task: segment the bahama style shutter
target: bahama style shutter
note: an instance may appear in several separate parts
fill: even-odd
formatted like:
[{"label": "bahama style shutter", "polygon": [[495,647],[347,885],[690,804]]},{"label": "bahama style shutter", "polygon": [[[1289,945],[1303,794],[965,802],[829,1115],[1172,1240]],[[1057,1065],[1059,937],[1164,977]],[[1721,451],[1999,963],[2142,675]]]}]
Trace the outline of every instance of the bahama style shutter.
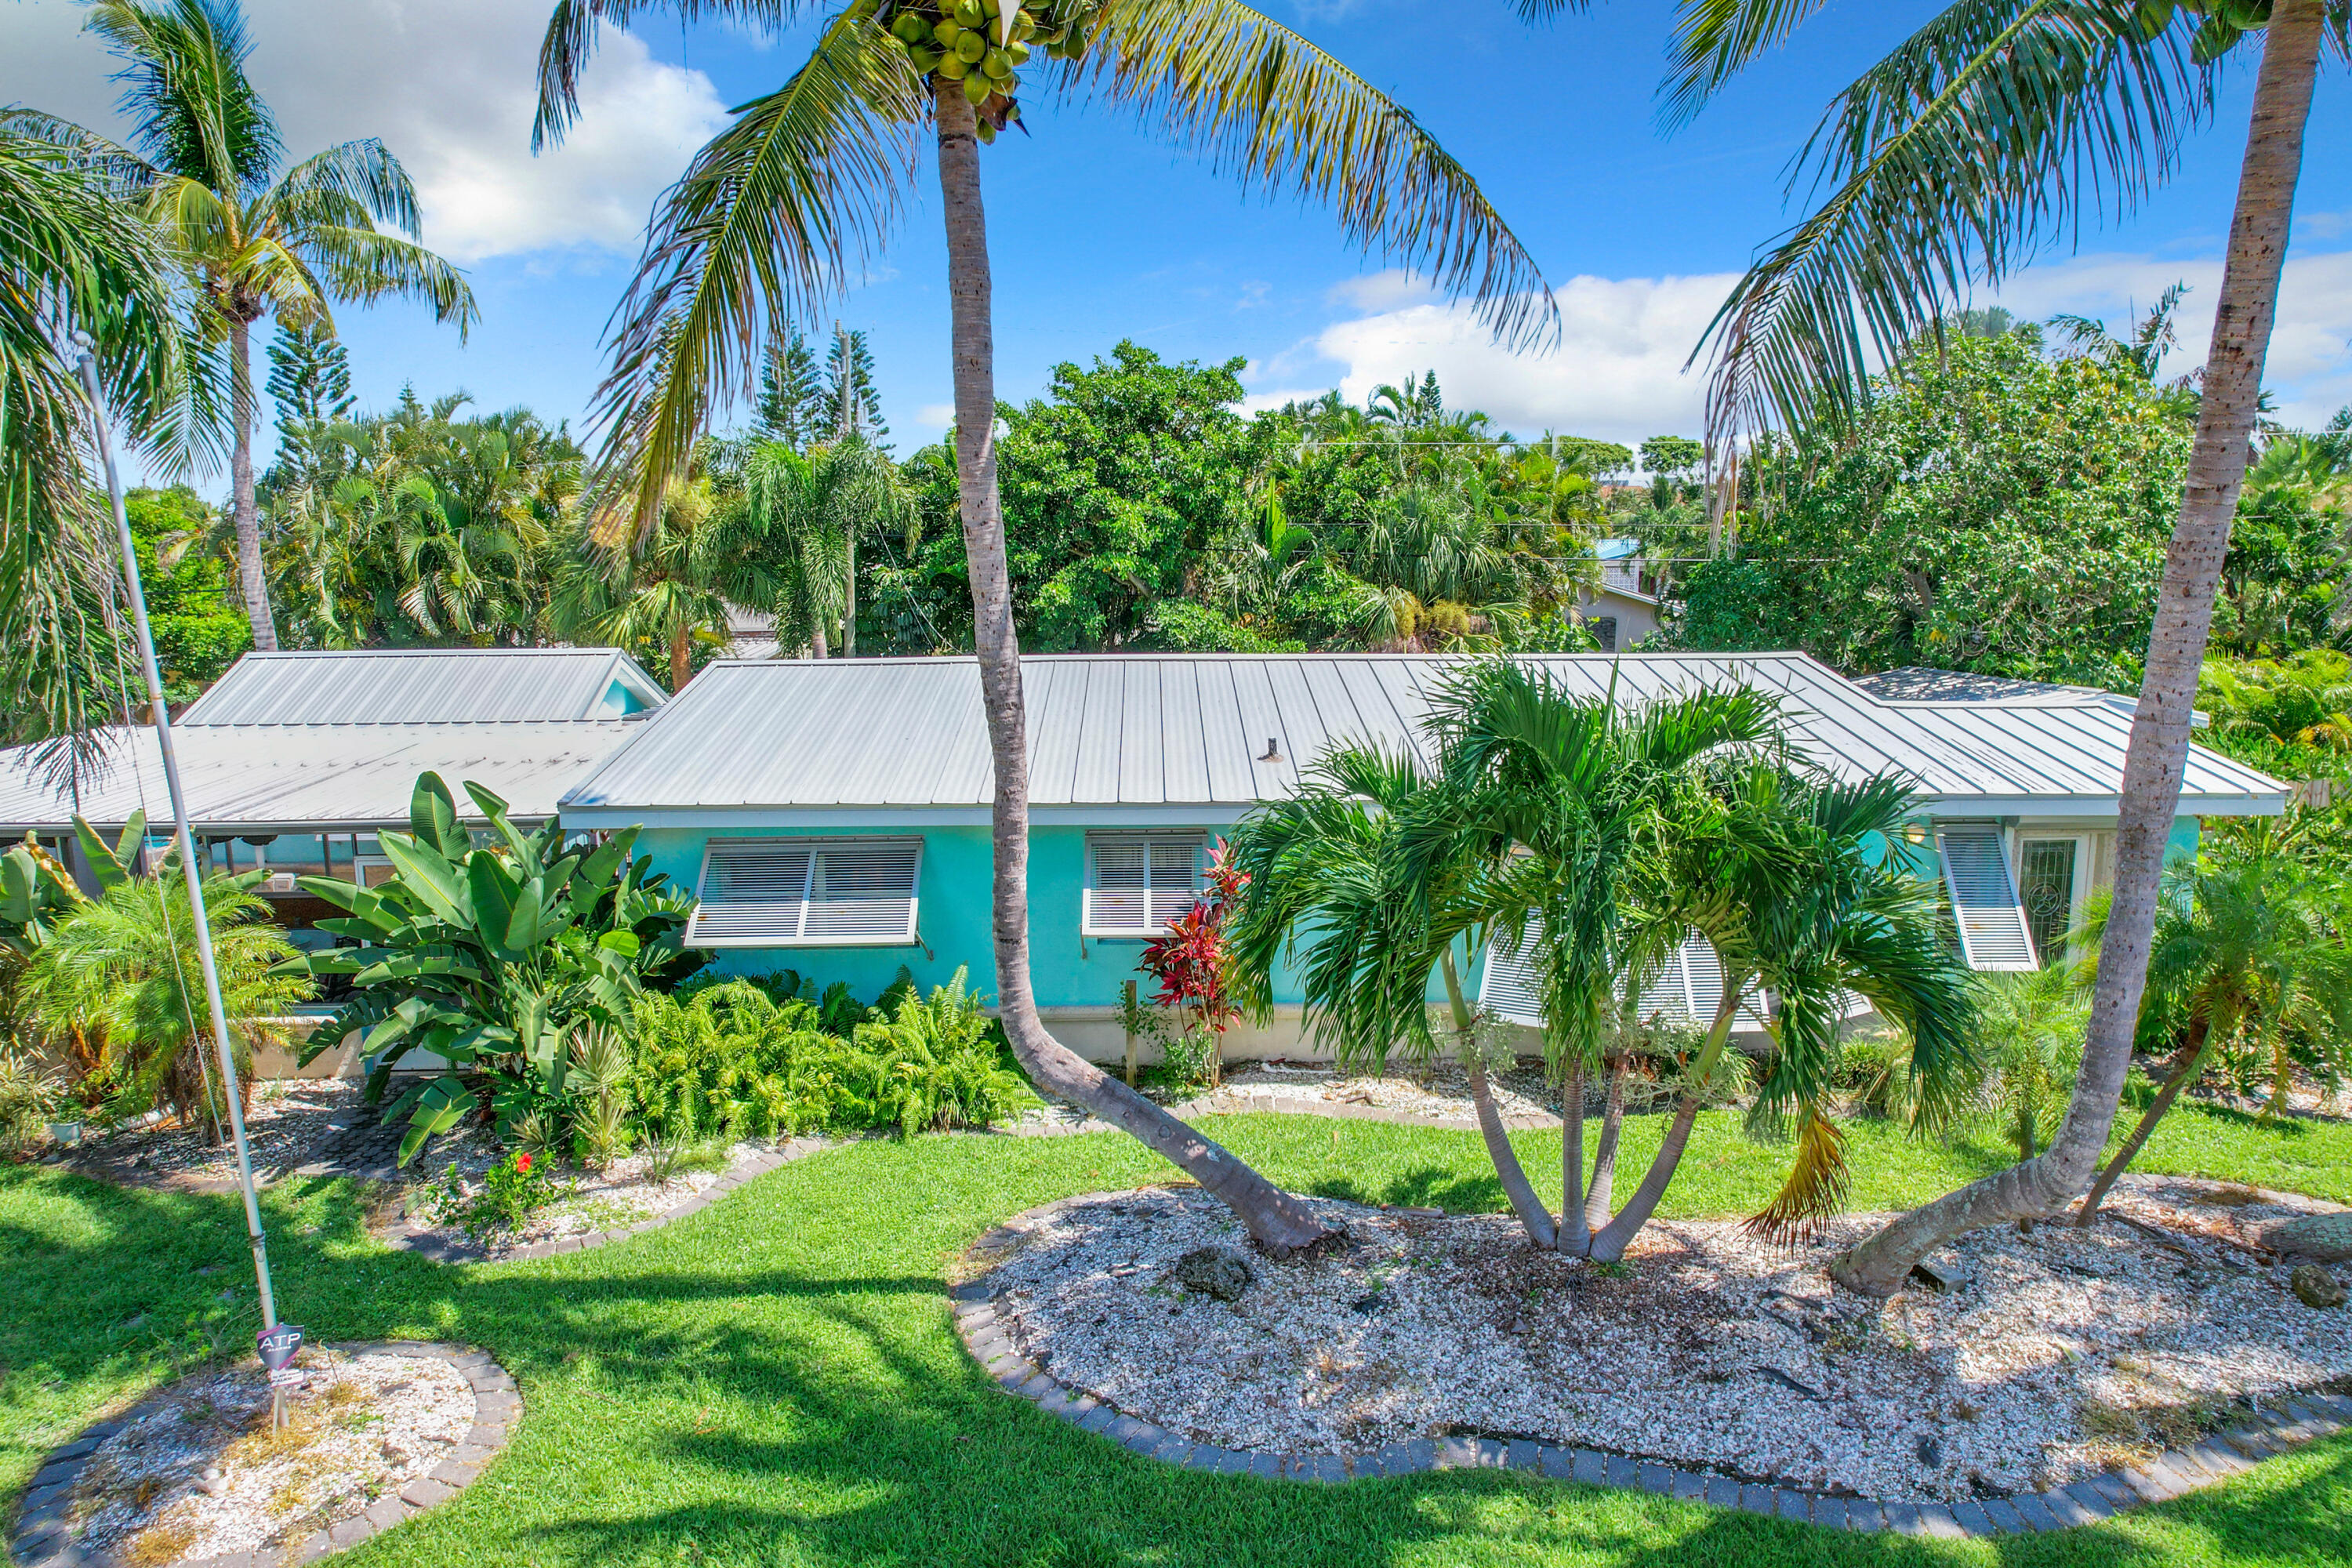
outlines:
[{"label": "bahama style shutter", "polygon": [[2024,910],[2020,900],[1999,827],[1991,824],[1954,823],[1939,826],[1936,835],[1947,888],[1964,957],[1970,968],[1980,971],[2031,971],[2039,967]]},{"label": "bahama style shutter", "polygon": [[907,945],[915,942],[921,840],[876,837],[842,840],[715,838],[709,842],[698,890],[698,904],[686,941],[699,946]]},{"label": "bahama style shutter", "polygon": [[1191,910],[1201,896],[1202,835],[1089,835],[1087,844],[1088,871],[1083,896],[1082,924],[1084,934],[1099,937],[1147,937],[1163,934],[1172,921]]},{"label": "bahama style shutter", "polygon": [[1478,1006],[1485,1013],[1508,1023],[1540,1028],[1544,1022],[1534,934],[1530,931],[1517,953],[1506,953],[1491,941],[1486,952],[1479,987]]}]

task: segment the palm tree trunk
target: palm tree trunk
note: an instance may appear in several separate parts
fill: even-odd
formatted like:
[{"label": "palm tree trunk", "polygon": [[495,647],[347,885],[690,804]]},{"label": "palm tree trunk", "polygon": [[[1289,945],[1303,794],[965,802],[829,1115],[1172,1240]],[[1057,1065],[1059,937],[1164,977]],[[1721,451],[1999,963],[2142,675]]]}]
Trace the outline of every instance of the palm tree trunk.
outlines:
[{"label": "palm tree trunk", "polygon": [[1596,1147],[1594,1167],[1585,1205],[1586,1225],[1594,1230],[1604,1226],[1609,1220],[1613,1193],[1613,1179],[1624,1109],[1624,1085],[1631,1057],[1622,1052],[1610,1059],[1604,1113]]},{"label": "palm tree trunk", "polygon": [[1589,1248],[1592,1224],[1590,1202],[1579,1196],[1583,1174],[1583,1108],[1586,1075],[1584,1059],[1580,1056],[1571,1059],[1562,1089],[1562,1176],[1563,1205],[1559,1224],[1559,1249],[1574,1256],[1582,1256]]},{"label": "palm tree trunk", "polygon": [[690,648],[688,629],[682,624],[673,629],[669,639],[668,658],[671,690],[673,696],[682,690],[690,679]]},{"label": "palm tree trunk", "polygon": [[855,623],[856,613],[856,531],[854,521],[845,531],[846,570],[842,629],[842,658],[855,658]]},{"label": "palm tree trunk", "polygon": [[[1687,1089],[1658,1152],[1641,1184],[1622,1211],[1595,1233],[1588,1255],[1598,1262],[1621,1260],[1631,1241],[1646,1224],[1675,1174],[1705,1099],[1699,1087]],[[1712,1079],[1715,1066],[1727,1042],[1747,979],[1725,973],[1722,995],[1705,1046],[1689,1069],[1693,1086],[1703,1086]]]},{"label": "palm tree trunk", "polygon": [[1459,1044],[1459,1050],[1482,1139],[1514,1211],[1533,1240],[1547,1249],[1557,1247],[1559,1237],[1547,1207],[1535,1192],[1504,1126],[1481,1054],[1473,1037],[1474,1018],[1450,947],[1441,957],[1441,970]]},{"label": "palm tree trunk", "polygon": [[994,397],[991,282],[974,111],[956,83],[934,94],[941,188],[950,268],[957,462],[961,512],[975,616],[975,645],[994,771],[992,919],[1000,1018],[1017,1059],[1037,1087],[1120,1127],[1176,1164],[1231,1207],[1261,1247],[1284,1258],[1330,1235],[1302,1200],[1279,1189],[1234,1156],[1052,1038],[1037,1015],[1030,974],[1026,873],[1028,834],[1025,714],[993,445]]},{"label": "palm tree trunk", "polygon": [[1882,1297],[1896,1290],[1921,1256],[1953,1237],[2009,1219],[2053,1215],[2089,1184],[2112,1126],[2128,1069],[2145,984],[2163,859],[2177,808],[2196,688],[2250,445],[2300,167],[2322,34],[2323,0],[2278,0],[2267,28],[2180,517],[2170,544],[2126,761],[2110,913],[2101,950],[2082,1067],[2064,1121],[2044,1154],[1944,1196],[1895,1221],[1832,1263],[1832,1276],[1852,1288]]},{"label": "palm tree trunk", "polygon": [[2092,1225],[2106,1193],[2145,1144],[2158,1122],[2189,1082],[2193,1081],[2205,1058],[2212,1037],[2205,1019],[2192,1019],[2192,1037],[2177,1055],[2175,1067],[2130,1135],[2098,1176],[2081,1205],[2074,1223],[2082,1228]]},{"label": "palm tree trunk", "polygon": [[250,323],[233,318],[230,323],[232,370],[232,508],[237,547],[240,584],[257,651],[276,651],[278,646],[262,559],[253,461],[251,420],[254,404],[249,357]]}]

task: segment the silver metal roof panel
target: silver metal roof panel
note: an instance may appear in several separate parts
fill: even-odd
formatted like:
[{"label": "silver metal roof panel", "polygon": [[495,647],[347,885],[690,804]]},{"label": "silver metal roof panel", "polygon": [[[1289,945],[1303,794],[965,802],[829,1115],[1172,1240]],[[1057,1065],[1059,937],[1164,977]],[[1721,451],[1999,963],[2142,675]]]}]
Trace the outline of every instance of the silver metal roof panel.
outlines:
[{"label": "silver metal roof panel", "polygon": [[616,648],[538,648],[314,650],[247,654],[175,721],[175,729],[245,725],[393,725],[420,723],[495,723],[616,718],[626,706],[658,707],[667,694],[639,665]]},{"label": "silver metal roof panel", "polygon": [[[1339,742],[1369,742],[1427,752],[1419,726],[1437,685],[1465,660],[1432,655],[1046,655],[1024,659],[1033,805],[1045,807],[1237,806],[1293,793],[1300,769]],[[566,797],[567,806],[605,820],[631,812],[782,810],[860,806],[971,808],[989,805],[992,777],[974,660],[967,658],[756,661],[711,665]],[[1899,772],[1944,809],[2114,811],[2131,715],[2061,688],[2044,704],[2011,691],[1991,701],[1888,702],[1800,653],[1729,655],[1546,656],[1536,659],[1573,689],[1627,701],[1744,681],[1782,696],[1795,739],[1821,763],[1845,776]],[[2183,787],[2184,812],[2253,813],[2283,810],[2284,786],[2203,747],[2192,747]]]}]

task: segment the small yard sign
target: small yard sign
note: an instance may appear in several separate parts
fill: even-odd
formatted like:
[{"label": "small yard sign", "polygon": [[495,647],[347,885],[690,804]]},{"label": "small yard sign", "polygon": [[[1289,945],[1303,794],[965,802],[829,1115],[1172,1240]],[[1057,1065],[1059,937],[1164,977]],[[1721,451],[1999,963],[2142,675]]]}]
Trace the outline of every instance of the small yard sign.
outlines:
[{"label": "small yard sign", "polygon": [[257,1341],[259,1356],[274,1387],[299,1385],[303,1376],[291,1364],[303,1342],[305,1331],[300,1326],[282,1323],[257,1333]]}]

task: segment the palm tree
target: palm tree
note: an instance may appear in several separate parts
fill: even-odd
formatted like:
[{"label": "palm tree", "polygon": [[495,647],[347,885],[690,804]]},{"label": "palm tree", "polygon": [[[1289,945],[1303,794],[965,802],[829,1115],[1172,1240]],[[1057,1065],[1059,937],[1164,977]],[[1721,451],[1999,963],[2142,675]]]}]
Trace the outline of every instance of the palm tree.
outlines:
[{"label": "palm tree", "polygon": [[[1925,1251],[1968,1229],[2058,1212],[2091,1182],[2128,1072],[2199,673],[2254,427],[2320,50],[2336,1],[1953,0],[1842,93],[1797,161],[1791,182],[1827,192],[1820,205],[1772,244],[1736,288],[1711,327],[1710,429],[1719,448],[1740,428],[1843,418],[1866,394],[1874,365],[1895,363],[1915,337],[1936,333],[1975,280],[1994,287],[2042,247],[2110,207],[2125,213],[2172,174],[2184,139],[2210,113],[2218,64],[2254,31],[2263,50],[2181,510],[2168,554],[2123,774],[2110,917],[2094,991],[2082,1070],[2065,1120],[2045,1152],[1905,1215],[1832,1266],[1839,1280],[1874,1294],[1891,1294]],[[1661,95],[1667,123],[1686,122],[1730,79],[1786,40],[1822,0],[1683,0]],[[1584,9],[1584,0],[1520,0],[1530,18]]]},{"label": "palm tree", "polygon": [[110,410],[159,470],[184,472],[206,413],[194,362],[202,352],[187,342],[180,324],[184,304],[163,247],[129,202],[124,171],[101,144],[35,114],[0,110],[0,706],[12,742],[63,738],[69,763],[96,761],[89,737],[120,709],[122,694],[108,613],[118,552],[100,510],[88,463],[90,412],[75,378],[73,333],[89,333]]},{"label": "palm tree", "polygon": [[[615,442],[608,454],[635,477],[641,527],[705,430],[715,397],[749,395],[772,322],[813,317],[887,235],[917,171],[921,127],[934,132],[948,249],[959,501],[975,611],[975,643],[993,763],[994,919],[999,1014],[1019,1061],[1042,1089],[1090,1109],[1170,1158],[1232,1206],[1261,1245],[1286,1255],[1325,1235],[1306,1205],[1054,1039],[1038,1018],[1029,973],[1027,742],[995,457],[991,263],[980,177],[980,147],[1019,116],[1020,65],[1040,41],[1047,57],[1031,71],[1073,89],[1083,86],[1257,185],[1333,204],[1349,236],[1426,271],[1443,291],[1473,297],[1499,334],[1522,338],[1552,326],[1551,299],[1531,260],[1467,175],[1405,111],[1304,38],[1235,0],[1047,0],[1005,7],[984,27],[942,29],[938,0],[848,5],[825,21],[808,61],[701,151],[659,209],[614,342],[615,366],[598,399]],[[541,48],[540,137],[558,134],[576,111],[576,85],[600,26],[646,9],[625,0],[561,0]],[[731,16],[773,26],[817,7],[796,0],[676,0],[682,16]]]},{"label": "palm tree", "polygon": [[[2217,1052],[2239,1054],[2251,1068],[2269,1067],[2273,1079],[2272,1112],[2284,1106],[2292,1048],[2300,1043],[2336,1051],[2352,1025],[2352,956],[2335,925],[2332,891],[2277,845],[2263,844],[2241,858],[2175,868],[2163,885],[2150,953],[2148,986],[2137,1036],[2142,1049],[2172,1048],[2172,1060],[2158,1092],[2129,1135],[2099,1173],[2077,1213],[2077,1224],[2090,1225],[2108,1190],[2146,1142],[2158,1122]],[[2088,941],[2102,942],[2112,918],[2111,905],[2101,905],[2086,922]]]},{"label": "palm tree", "polygon": [[751,528],[775,543],[772,603],[755,606],[777,613],[780,643],[806,640],[818,658],[827,658],[836,628],[843,658],[855,655],[856,552],[861,535],[879,529],[898,531],[910,553],[919,542],[921,520],[915,498],[887,452],[852,432],[801,453],[781,441],[755,441],[742,461],[742,492]]},{"label": "palm tree", "polygon": [[[206,1006],[188,984],[199,970],[190,896],[173,855],[152,875],[126,877],[76,910],[33,956],[23,983],[34,1017],[51,1032],[76,1030],[102,1040],[101,1064],[120,1067],[137,1102],[167,1100],[188,1128],[202,1119],[215,1143],[222,1138],[226,1109],[205,1068],[210,1043],[196,1031]],[[300,956],[279,928],[268,922],[270,904],[251,889],[259,873],[207,878],[204,892],[226,1013],[240,1037],[233,1041],[243,1083],[249,1085],[249,1049],[268,1019],[281,1017],[312,993],[309,977],[275,967]]]},{"label": "palm tree", "polygon": [[648,644],[664,651],[672,692],[682,690],[691,678],[694,644],[723,645],[728,638],[730,603],[765,610],[777,601],[776,580],[758,522],[747,510],[720,497],[713,476],[699,464],[688,477],[671,480],[643,539],[612,526],[618,514],[589,507],[574,523],[574,542],[551,605],[550,622],[560,637],[631,647]]},{"label": "palm tree", "polygon": [[415,242],[420,224],[414,188],[397,159],[374,139],[345,142],[287,168],[277,122],[245,73],[251,47],[236,0],[95,0],[87,24],[124,63],[122,109],[135,121],[131,152],[119,156],[145,195],[147,216],[201,288],[197,332],[228,343],[231,471],[240,583],[257,649],[278,647],[262,555],[252,453],[251,328],[267,314],[297,329],[332,328],[331,304],[404,296],[429,302],[437,320],[465,330],[478,313],[470,289],[456,268]]}]

